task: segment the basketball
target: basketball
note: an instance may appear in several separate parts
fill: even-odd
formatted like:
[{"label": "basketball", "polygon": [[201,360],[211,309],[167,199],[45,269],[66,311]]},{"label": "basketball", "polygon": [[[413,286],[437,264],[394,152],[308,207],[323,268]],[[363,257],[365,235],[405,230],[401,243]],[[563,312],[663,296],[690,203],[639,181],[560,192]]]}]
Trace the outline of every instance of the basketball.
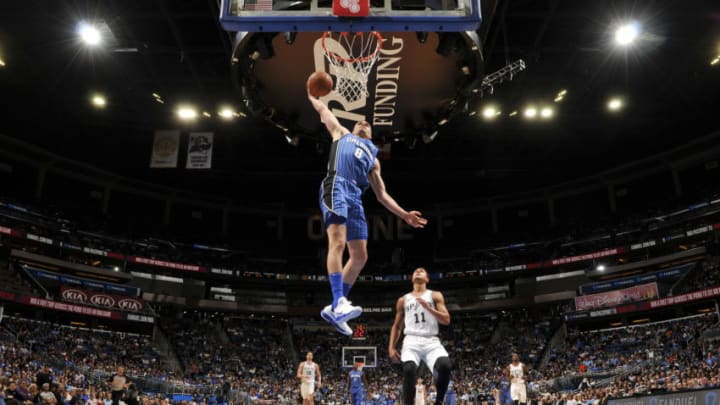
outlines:
[{"label": "basketball", "polygon": [[332,78],[327,72],[317,71],[312,73],[309,77],[307,81],[307,86],[310,94],[315,97],[321,97],[326,95],[332,90],[333,86],[333,82]]}]

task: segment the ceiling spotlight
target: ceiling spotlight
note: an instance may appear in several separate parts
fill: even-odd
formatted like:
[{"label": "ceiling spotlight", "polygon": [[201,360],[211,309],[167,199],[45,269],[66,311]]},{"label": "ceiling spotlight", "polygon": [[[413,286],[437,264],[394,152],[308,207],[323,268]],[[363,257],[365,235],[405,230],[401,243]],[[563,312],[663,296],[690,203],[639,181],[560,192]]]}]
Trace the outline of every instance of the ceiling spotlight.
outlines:
[{"label": "ceiling spotlight", "polygon": [[554,114],[554,112],[552,108],[550,107],[543,107],[540,112],[540,116],[543,118],[547,119],[552,117]]},{"label": "ceiling spotlight", "polygon": [[513,110],[513,111],[509,113],[509,116],[515,116],[519,113],[518,112],[517,110]]},{"label": "ceiling spotlight", "polygon": [[228,107],[224,107],[223,109],[222,107],[218,113],[218,116],[225,120],[229,120],[233,118],[235,116],[235,112],[230,108]]},{"label": "ceiling spotlight", "polygon": [[184,121],[187,121],[196,119],[198,115],[198,113],[196,109],[192,107],[187,106],[183,106],[178,108],[177,113],[178,118]]},{"label": "ceiling spotlight", "polygon": [[607,106],[608,110],[613,111],[613,112],[618,111],[623,107],[623,103],[622,99],[615,97],[613,98],[612,98],[608,101]]},{"label": "ceiling spotlight", "polygon": [[557,96],[562,97],[563,97],[567,94],[567,90],[566,89],[562,89],[557,95]]},{"label": "ceiling spotlight", "polygon": [[437,130],[433,132],[428,134],[424,134],[422,135],[422,139],[425,144],[428,144],[434,141],[438,134],[438,132]]},{"label": "ceiling spotlight", "polygon": [[102,41],[102,37],[99,29],[95,26],[86,22],[79,23],[77,28],[77,32],[81,40],[87,45],[91,46],[95,46],[99,45]]},{"label": "ceiling spotlight", "polygon": [[631,44],[636,40],[639,35],[640,31],[640,25],[636,22],[632,22],[619,26],[615,32],[615,40],[617,44],[623,46],[627,46]]},{"label": "ceiling spotlight", "polygon": [[0,58],[0,67],[5,67],[6,65],[5,61],[4,60]]},{"label": "ceiling spotlight", "polygon": [[291,135],[293,136],[287,135],[285,135],[285,140],[286,138],[287,143],[293,146],[298,146],[299,142],[299,137],[296,135]]},{"label": "ceiling spotlight", "polygon": [[529,107],[525,109],[524,114],[525,117],[530,119],[534,119],[536,117],[538,112],[536,108],[534,107]]},{"label": "ceiling spotlight", "polygon": [[596,270],[601,272],[605,270],[606,268],[605,266],[601,264],[596,267]]},{"label": "ceiling spotlight", "polygon": [[496,107],[492,106],[488,106],[483,109],[482,114],[485,119],[491,120],[495,118],[496,116],[500,114],[500,112]]},{"label": "ceiling spotlight", "polygon": [[445,124],[449,121],[446,118],[444,118],[442,119],[438,122],[439,127],[440,126],[446,125]]},{"label": "ceiling spotlight", "polygon": [[203,111],[202,115],[207,118],[210,118],[211,116],[211,114],[209,112],[205,111]]},{"label": "ceiling spotlight", "polygon": [[[720,56],[718,56],[714,58],[710,63],[711,66],[718,65],[716,64],[720,63]],[[1,59],[0,62],[0,66],[4,66],[4,64]]]},{"label": "ceiling spotlight", "polygon": [[103,108],[106,106],[107,102],[106,98],[102,95],[98,94],[96,94],[91,97],[91,104],[97,108]]},{"label": "ceiling spotlight", "polygon": [[154,92],[153,91],[152,96],[156,99],[161,99],[161,97],[158,93]]}]

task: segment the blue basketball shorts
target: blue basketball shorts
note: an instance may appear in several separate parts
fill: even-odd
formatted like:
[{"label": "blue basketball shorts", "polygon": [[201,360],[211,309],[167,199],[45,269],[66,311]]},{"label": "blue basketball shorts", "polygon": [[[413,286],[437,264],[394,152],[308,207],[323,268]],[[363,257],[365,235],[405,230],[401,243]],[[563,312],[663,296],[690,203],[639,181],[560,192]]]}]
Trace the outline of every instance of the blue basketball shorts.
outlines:
[{"label": "blue basketball shorts", "polygon": [[351,391],[350,396],[350,401],[352,405],[364,405],[365,399],[366,394],[365,394],[364,390],[360,390],[356,391]]},{"label": "blue basketball shorts", "polygon": [[320,188],[320,206],[323,216],[323,223],[326,228],[332,224],[340,224],[346,226],[347,240],[368,240],[368,229],[363,206],[362,205],[362,189],[350,181],[338,176],[328,176],[323,181]]}]

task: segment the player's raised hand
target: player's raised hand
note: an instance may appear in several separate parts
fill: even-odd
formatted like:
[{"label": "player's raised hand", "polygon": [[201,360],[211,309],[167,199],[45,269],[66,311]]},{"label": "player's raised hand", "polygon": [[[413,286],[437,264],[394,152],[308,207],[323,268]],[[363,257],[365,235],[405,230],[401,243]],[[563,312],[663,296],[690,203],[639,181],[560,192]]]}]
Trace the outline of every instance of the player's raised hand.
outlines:
[{"label": "player's raised hand", "polygon": [[422,217],[422,213],[418,211],[410,211],[405,215],[403,219],[406,223],[414,228],[423,228],[427,224],[428,220]]}]

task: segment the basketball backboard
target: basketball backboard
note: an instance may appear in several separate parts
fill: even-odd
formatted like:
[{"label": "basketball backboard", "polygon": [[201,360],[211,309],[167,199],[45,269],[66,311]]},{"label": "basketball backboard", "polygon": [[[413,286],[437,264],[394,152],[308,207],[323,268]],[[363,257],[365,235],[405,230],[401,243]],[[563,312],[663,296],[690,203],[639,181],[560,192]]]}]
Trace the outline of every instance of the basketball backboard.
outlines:
[{"label": "basketball backboard", "polygon": [[357,363],[363,363],[363,367],[373,368],[377,367],[377,346],[344,346],[342,349],[342,368],[350,368]]},{"label": "basketball backboard", "polygon": [[362,3],[363,0],[335,0],[335,13],[333,9],[333,1],[329,0],[222,0],[220,16],[221,24],[225,30],[233,32],[355,32],[382,31],[401,32],[405,31],[420,32],[450,32],[473,31],[479,28],[481,21],[480,0],[371,0],[368,4],[368,15],[364,17],[346,17],[337,15],[337,3]]}]

